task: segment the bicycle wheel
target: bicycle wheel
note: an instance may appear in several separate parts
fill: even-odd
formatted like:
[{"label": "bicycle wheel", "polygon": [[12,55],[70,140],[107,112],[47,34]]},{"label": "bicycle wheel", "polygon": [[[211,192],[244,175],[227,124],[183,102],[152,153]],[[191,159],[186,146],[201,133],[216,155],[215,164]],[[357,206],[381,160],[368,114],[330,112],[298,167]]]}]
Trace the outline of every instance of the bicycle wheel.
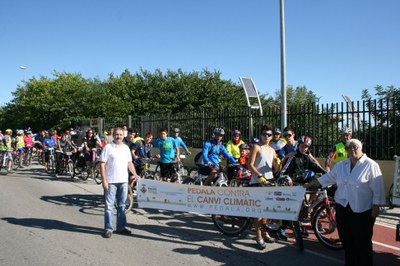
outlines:
[{"label": "bicycle wheel", "polygon": [[20,164],[19,155],[13,155],[13,159],[12,168],[13,170],[17,170],[19,168]]},{"label": "bicycle wheel", "polygon": [[74,178],[75,174],[75,167],[74,163],[70,158],[67,163],[68,167],[68,172],[72,180]]},{"label": "bicycle wheel", "polygon": [[190,177],[186,177],[183,181],[182,184],[191,185],[195,185],[195,180]]},{"label": "bicycle wheel", "polygon": [[50,174],[55,174],[55,165],[54,158],[51,154],[49,157],[48,166],[48,170]]},{"label": "bicycle wheel", "polygon": [[238,187],[238,179],[234,178],[229,182],[229,187]]},{"label": "bicycle wheel", "polygon": [[153,174],[148,170],[143,170],[141,174],[141,178],[146,179],[152,179],[153,181],[154,177]]},{"label": "bicycle wheel", "polygon": [[324,202],[318,205],[312,215],[312,227],[315,234],[319,242],[324,246],[330,249],[338,250],[343,248],[342,244],[339,238],[335,217],[336,213],[336,206],[335,202],[330,202],[330,207],[328,208],[326,207]]},{"label": "bicycle wheel", "polygon": [[2,153],[0,157],[1,158],[0,165],[0,172],[5,175],[8,174],[8,159],[6,158],[6,154],[4,153]]},{"label": "bicycle wheel", "polygon": [[297,250],[300,252],[303,252],[304,250],[304,244],[303,239],[301,233],[300,222],[298,221],[292,221],[292,225],[293,231],[295,237]]},{"label": "bicycle wheel", "polygon": [[101,184],[102,182],[102,180],[100,172],[100,163],[97,161],[95,165],[95,174],[94,179],[97,184]]},{"label": "bicycle wheel", "polygon": [[39,165],[44,165],[44,163],[43,152],[40,152],[37,154],[38,160]]},{"label": "bicycle wheel", "polygon": [[160,167],[158,163],[156,167],[156,168],[153,174],[154,180],[159,181],[161,180]]},{"label": "bicycle wheel", "polygon": [[179,174],[183,177],[188,176],[189,173],[187,169],[186,168],[182,166],[179,170]]},{"label": "bicycle wheel", "polygon": [[218,231],[219,231],[225,235],[232,236],[237,236],[244,232],[249,226],[250,224],[251,219],[247,217],[230,216],[222,215],[214,215],[214,214],[211,216],[214,224]]},{"label": "bicycle wheel", "polygon": [[394,205],[392,201],[393,191],[394,183],[392,183],[389,189],[388,198],[388,204],[390,209],[393,209],[394,207]]}]

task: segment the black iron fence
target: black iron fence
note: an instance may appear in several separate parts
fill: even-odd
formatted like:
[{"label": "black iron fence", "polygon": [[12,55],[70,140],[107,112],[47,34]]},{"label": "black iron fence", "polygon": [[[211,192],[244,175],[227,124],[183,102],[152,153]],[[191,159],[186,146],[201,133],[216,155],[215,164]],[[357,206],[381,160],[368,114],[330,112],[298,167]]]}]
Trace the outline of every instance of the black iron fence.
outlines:
[{"label": "black iron fence", "polygon": [[[294,128],[297,136],[304,135],[310,136],[313,141],[311,150],[316,157],[325,157],[334,144],[339,140],[340,136],[339,130],[344,127],[352,128],[353,137],[361,140],[364,144],[364,150],[372,159],[387,160],[392,160],[395,154],[400,154],[400,146],[397,142],[400,138],[400,131],[398,127],[400,120],[400,97],[396,98],[358,102],[354,102],[350,104],[342,103],[322,105],[314,104],[290,106],[287,111],[287,123]],[[211,111],[201,110],[188,113],[183,113],[160,115],[142,116],[134,118],[122,119],[117,122],[113,122],[108,119],[104,119],[104,127],[126,125],[139,129],[142,135],[150,131],[157,135],[161,128],[169,129],[178,127],[181,132],[181,136],[189,147],[200,148],[204,140],[209,139],[215,127],[225,128],[226,133],[225,142],[230,138],[230,132],[235,129],[239,129],[242,133],[242,138],[247,141],[254,137],[258,137],[262,125],[268,124],[274,127],[280,127],[281,121],[281,115],[279,107],[264,107],[264,115],[260,115],[258,109],[250,109]]]}]

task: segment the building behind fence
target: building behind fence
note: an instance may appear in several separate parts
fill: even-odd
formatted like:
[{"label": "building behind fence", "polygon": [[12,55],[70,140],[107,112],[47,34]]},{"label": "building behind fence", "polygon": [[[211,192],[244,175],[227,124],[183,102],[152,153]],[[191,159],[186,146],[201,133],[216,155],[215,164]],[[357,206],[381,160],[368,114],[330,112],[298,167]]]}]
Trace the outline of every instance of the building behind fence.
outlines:
[{"label": "building behind fence", "polygon": [[[287,111],[287,119],[288,125],[294,128],[297,137],[304,135],[310,136],[313,140],[311,150],[314,156],[322,158],[326,156],[335,143],[340,139],[340,129],[347,126],[353,130],[353,138],[360,139],[364,144],[364,150],[371,158],[379,160],[392,160],[394,155],[400,155],[400,145],[397,145],[400,138],[400,132],[398,128],[400,120],[400,98],[391,99],[357,102],[349,104],[345,103],[326,105],[313,104],[290,106]],[[275,107],[266,107],[262,116],[259,114],[259,110],[250,109],[211,111],[203,110],[184,113],[131,117],[115,119],[102,118],[97,122],[99,130],[126,125],[132,128],[138,129],[142,136],[147,132],[151,131],[156,137],[161,128],[169,129],[174,128],[180,128],[181,136],[189,147],[202,148],[203,141],[211,138],[212,130],[217,127],[224,128],[227,133],[225,137],[225,142],[231,137],[230,132],[238,128],[242,133],[242,138],[247,141],[254,137],[258,137],[262,125],[266,124],[279,128],[281,123],[281,116],[280,109]]]}]

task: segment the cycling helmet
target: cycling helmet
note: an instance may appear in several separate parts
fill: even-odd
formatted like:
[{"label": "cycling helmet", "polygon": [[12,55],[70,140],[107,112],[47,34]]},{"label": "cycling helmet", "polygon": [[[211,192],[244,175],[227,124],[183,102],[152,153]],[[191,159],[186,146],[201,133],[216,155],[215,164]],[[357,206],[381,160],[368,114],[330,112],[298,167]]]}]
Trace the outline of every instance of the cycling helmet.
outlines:
[{"label": "cycling helmet", "polygon": [[240,145],[239,148],[240,149],[250,149],[250,146],[248,144],[244,143]]},{"label": "cycling helmet", "polygon": [[301,144],[303,143],[304,144],[308,147],[310,147],[312,142],[311,138],[310,138],[307,136],[304,135],[302,136],[298,139],[298,143]]},{"label": "cycling helmet", "polygon": [[12,134],[13,130],[12,132],[12,129],[6,129],[5,131],[6,135],[7,133]]},{"label": "cycling helmet", "polygon": [[239,135],[242,133],[238,130],[233,130],[232,133],[233,137],[235,135]]},{"label": "cycling helmet", "polygon": [[225,135],[225,133],[224,129],[220,128],[216,128],[213,130],[213,134],[215,135],[219,134],[217,135]]},{"label": "cycling helmet", "polygon": [[352,132],[351,128],[345,127],[340,130],[341,134],[352,134]]},{"label": "cycling helmet", "polygon": [[179,128],[172,128],[172,131],[175,133],[179,133],[180,132]]},{"label": "cycling helmet", "polygon": [[254,138],[252,139],[251,139],[250,143],[254,144],[257,143],[257,144],[261,142],[260,141],[259,138]]},{"label": "cycling helmet", "polygon": [[281,130],[278,128],[274,128],[272,132],[275,133],[277,133],[281,134]]},{"label": "cycling helmet", "polygon": [[21,129],[17,131],[17,134],[20,135],[24,134],[24,130]]},{"label": "cycling helmet", "polygon": [[32,134],[32,132],[33,131],[29,130],[25,133],[28,134]]}]

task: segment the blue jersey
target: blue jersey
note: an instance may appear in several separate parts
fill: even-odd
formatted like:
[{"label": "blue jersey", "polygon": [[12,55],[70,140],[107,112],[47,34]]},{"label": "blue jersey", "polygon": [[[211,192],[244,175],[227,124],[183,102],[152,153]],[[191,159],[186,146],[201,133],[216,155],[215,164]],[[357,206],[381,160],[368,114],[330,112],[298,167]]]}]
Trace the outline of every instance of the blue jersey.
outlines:
[{"label": "blue jersey", "polygon": [[154,140],[151,142],[155,148],[158,148],[160,152],[159,151],[160,157],[160,162],[163,163],[172,163],[174,160],[177,146],[174,138],[170,137],[168,137],[164,140],[160,139]]},{"label": "blue jersey", "polygon": [[[178,136],[179,137],[173,137],[173,138],[175,141],[176,145],[178,148],[182,147],[185,151],[187,150],[187,146],[186,145],[182,139],[182,138]],[[176,149],[175,151],[175,157],[176,155]]]},{"label": "blue jersey", "polygon": [[43,145],[48,147],[53,148],[55,146],[55,142],[54,138],[44,138],[43,143]]},{"label": "blue jersey", "polygon": [[184,150],[187,150],[187,146],[186,145],[182,139],[182,138],[178,136],[179,137],[174,138],[176,137],[172,137],[176,140],[175,141],[178,148],[182,147]]},{"label": "blue jersey", "polygon": [[[226,149],[221,142],[218,144],[214,141],[216,140],[210,140],[212,141],[207,141],[204,143],[202,152],[203,154],[203,160],[204,164],[208,164],[210,161],[213,165],[218,166],[220,162],[219,157],[221,155],[222,155],[227,159],[229,163],[236,163],[236,160],[228,153]],[[213,148],[212,152],[210,149]]]},{"label": "blue jersey", "polygon": [[278,154],[280,158],[283,158],[288,154],[292,152],[296,152],[298,148],[298,143],[296,140],[295,143],[294,147],[290,147],[290,146],[286,144],[284,147],[279,150]]}]

